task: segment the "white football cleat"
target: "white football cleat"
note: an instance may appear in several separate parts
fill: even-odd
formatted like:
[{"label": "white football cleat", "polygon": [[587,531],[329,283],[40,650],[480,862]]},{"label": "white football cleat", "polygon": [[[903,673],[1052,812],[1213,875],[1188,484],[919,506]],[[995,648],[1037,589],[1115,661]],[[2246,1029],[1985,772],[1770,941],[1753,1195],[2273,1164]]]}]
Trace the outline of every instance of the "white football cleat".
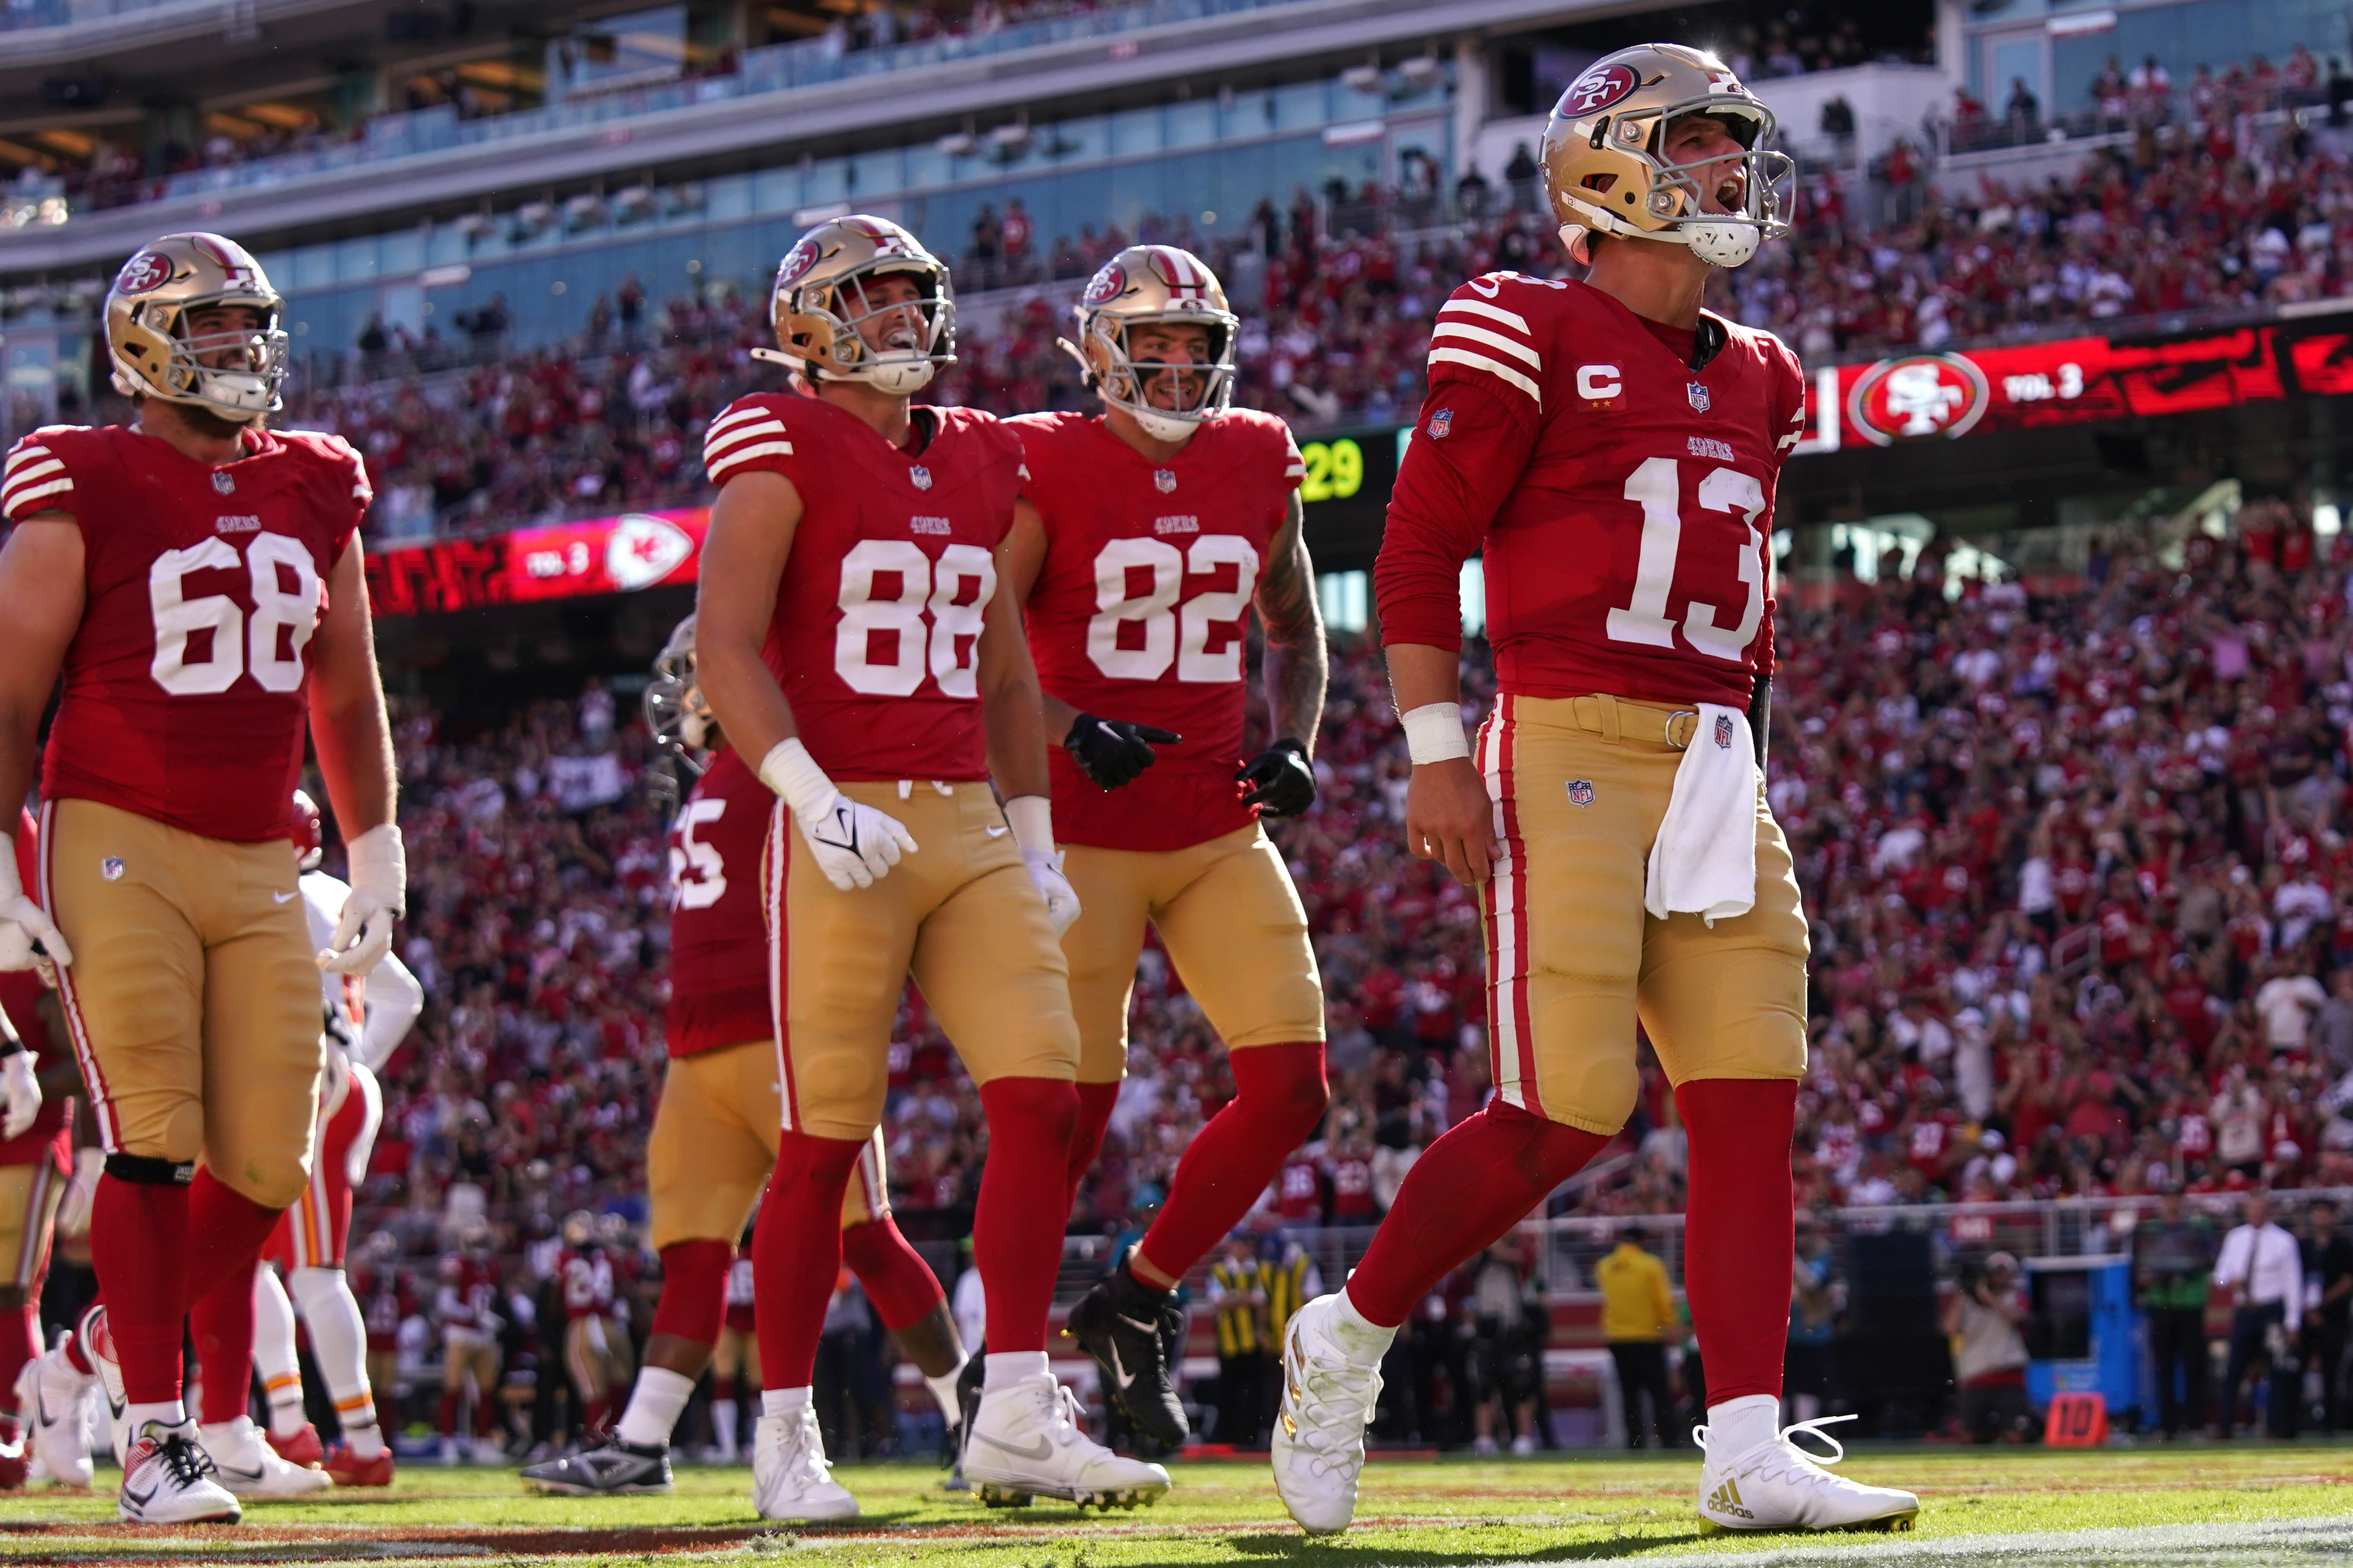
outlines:
[{"label": "white football cleat", "polygon": [[127,1471],[129,1452],[134,1435],[130,1428],[123,1376],[114,1348],[105,1305],[101,1302],[86,1312],[80,1322],[77,1337],[83,1356],[95,1370],[98,1386],[106,1410],[112,1455]]},{"label": "white football cleat", "polygon": [[856,1518],[860,1510],[856,1499],[830,1478],[820,1428],[812,1407],[805,1405],[790,1415],[780,1416],[763,1415],[756,1420],[753,1450],[754,1501],[762,1519],[781,1521],[818,1521]]},{"label": "white football cleat", "polygon": [[118,1500],[119,1519],[129,1523],[239,1522],[243,1513],[237,1499],[217,1481],[213,1462],[198,1443],[192,1425],[171,1427],[149,1420],[130,1447]]},{"label": "white football cleat", "polygon": [[58,1346],[31,1360],[20,1372],[16,1385],[16,1396],[37,1474],[62,1486],[88,1489],[92,1483],[93,1470],[88,1438],[88,1404],[98,1380],[74,1367],[64,1352],[70,1333]]},{"label": "white football cleat", "polygon": [[987,1505],[1027,1507],[1035,1496],[1046,1496],[1104,1510],[1152,1504],[1170,1488],[1168,1474],[1161,1466],[1120,1456],[1085,1435],[1076,1397],[1049,1372],[1028,1376],[1005,1388],[983,1392],[964,1451],[963,1474]]},{"label": "white football cleat", "polygon": [[503,1468],[512,1461],[502,1440],[495,1436],[478,1436],[472,1439],[470,1450],[470,1460],[474,1466]]},{"label": "white football cleat", "polygon": [[249,1416],[239,1416],[228,1423],[198,1428],[198,1441],[214,1466],[217,1482],[240,1500],[272,1500],[300,1497],[332,1489],[334,1479],[318,1466],[298,1466],[281,1457],[266,1442]]},{"label": "white football cleat", "polygon": [[[1726,1530],[1910,1530],[1919,1510],[1918,1498],[1909,1491],[1865,1485],[1822,1468],[1844,1458],[1843,1447],[1820,1427],[1857,1417],[1848,1415],[1820,1417],[1783,1428],[1774,1439],[1754,1445],[1738,1456],[1707,1451],[1699,1487],[1698,1508],[1704,1522]],[[1819,1461],[1791,1441],[1801,1431],[1816,1437],[1836,1451]],[[1694,1427],[1694,1440],[1707,1449],[1708,1427]]]},{"label": "white football cleat", "polygon": [[1349,1358],[1332,1333],[1328,1323],[1342,1303],[1335,1293],[1313,1300],[1294,1313],[1285,1335],[1282,1361],[1282,1389],[1271,1446],[1275,1486],[1292,1518],[1312,1535],[1345,1531],[1354,1516],[1360,1471],[1365,1461],[1364,1437],[1383,1384],[1377,1363],[1367,1366]]}]

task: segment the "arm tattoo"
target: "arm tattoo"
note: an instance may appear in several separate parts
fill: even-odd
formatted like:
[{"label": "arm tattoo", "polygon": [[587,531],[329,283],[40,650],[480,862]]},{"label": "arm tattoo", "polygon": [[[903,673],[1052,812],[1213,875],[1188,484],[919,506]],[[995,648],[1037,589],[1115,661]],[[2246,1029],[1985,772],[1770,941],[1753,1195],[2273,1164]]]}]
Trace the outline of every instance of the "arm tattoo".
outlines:
[{"label": "arm tattoo", "polygon": [[1313,755],[1324,700],[1328,668],[1327,651],[1316,594],[1313,563],[1303,540],[1303,510],[1296,491],[1290,498],[1288,517],[1273,541],[1256,596],[1258,612],[1265,629],[1264,675],[1274,739],[1297,739]]}]

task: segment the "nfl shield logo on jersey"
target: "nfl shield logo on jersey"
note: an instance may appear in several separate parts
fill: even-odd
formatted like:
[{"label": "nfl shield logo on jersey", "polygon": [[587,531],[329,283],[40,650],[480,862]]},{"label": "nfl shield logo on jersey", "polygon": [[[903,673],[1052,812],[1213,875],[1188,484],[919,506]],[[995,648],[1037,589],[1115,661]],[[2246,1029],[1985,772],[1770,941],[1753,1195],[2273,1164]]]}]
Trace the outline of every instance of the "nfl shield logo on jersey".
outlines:
[{"label": "nfl shield logo on jersey", "polygon": [[101,859],[101,878],[109,881],[120,880],[125,873],[125,863],[121,858],[109,856]]},{"label": "nfl shield logo on jersey", "polygon": [[1567,786],[1567,797],[1572,805],[1580,807],[1589,806],[1595,799],[1595,787],[1589,780],[1579,779],[1569,782]]},{"label": "nfl shield logo on jersey", "polygon": [[232,476],[224,471],[215,470],[211,476],[212,484],[217,492],[224,495],[232,493],[236,485]]},{"label": "nfl shield logo on jersey", "polygon": [[1733,743],[1734,727],[1730,716],[1719,714],[1715,721],[1715,741],[1719,749],[1730,749]]},{"label": "nfl shield logo on jersey", "polygon": [[932,486],[933,480],[927,468],[923,466],[911,466],[910,472],[911,482],[920,490],[928,490]]},{"label": "nfl shield logo on jersey", "polygon": [[1163,494],[1171,493],[1176,487],[1177,479],[1173,471],[1166,468],[1156,468],[1154,474],[1154,480],[1156,489]]},{"label": "nfl shield logo on jersey", "polygon": [[1432,415],[1428,425],[1428,433],[1433,439],[1441,439],[1447,437],[1451,430],[1451,412],[1449,408],[1442,408]]},{"label": "nfl shield logo on jersey", "polygon": [[1691,406],[1695,412],[1704,413],[1708,411],[1711,401],[1709,389],[1702,382],[1693,381],[1687,384],[1687,395]]}]

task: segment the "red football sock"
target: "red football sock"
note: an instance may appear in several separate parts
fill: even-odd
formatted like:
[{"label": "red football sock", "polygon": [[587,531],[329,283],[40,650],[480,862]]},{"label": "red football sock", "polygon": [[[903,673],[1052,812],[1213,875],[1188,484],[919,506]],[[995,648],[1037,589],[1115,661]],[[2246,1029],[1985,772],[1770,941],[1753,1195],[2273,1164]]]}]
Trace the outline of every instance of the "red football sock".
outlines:
[{"label": "red football sock", "polygon": [[[496,1436],[499,1392],[496,1383],[491,1386],[478,1390],[474,1414],[476,1434],[479,1438],[490,1438]],[[602,1422],[591,1422],[592,1429],[602,1430]],[[609,1404],[609,1400],[599,1404],[600,1410]]]},{"label": "red football sock", "polygon": [[727,1277],[736,1252],[730,1242],[709,1238],[695,1238],[673,1243],[660,1249],[663,1280],[651,1331],[706,1345],[716,1345],[724,1319]]},{"label": "red football sock", "polygon": [[840,1270],[840,1210],[849,1178],[868,1141],[828,1139],[786,1129],[780,1136],[779,1156],[757,1218],[753,1244],[756,1326],[764,1388],[786,1389],[810,1386],[826,1309]]},{"label": "red football sock", "polygon": [[1048,1318],[1060,1264],[1069,1193],[1067,1166],[1080,1103],[1074,1083],[1058,1079],[1003,1078],[979,1089],[990,1133],[976,1213],[973,1247],[985,1289],[988,1350],[993,1352],[1043,1352]]},{"label": "red football sock", "polygon": [[234,1274],[246,1278],[284,1210],[266,1208],[233,1190],[214,1176],[208,1167],[200,1167],[188,1191],[186,1274],[185,1287],[190,1305]]},{"label": "red football sock", "polygon": [[191,1338],[203,1375],[198,1419],[205,1424],[224,1424],[249,1413],[254,1333],[253,1278],[250,1267],[241,1275],[227,1279],[192,1304],[188,1316]]},{"label": "red football sock", "polygon": [[438,1418],[438,1430],[444,1437],[455,1436],[457,1430],[459,1404],[462,1396],[462,1382],[446,1387],[440,1402]]},{"label": "red football sock", "polygon": [[945,1297],[937,1277],[887,1215],[848,1228],[841,1232],[843,1260],[861,1285],[885,1328],[894,1331],[911,1325],[928,1315]]},{"label": "red football sock", "polygon": [[1229,1054],[1237,1094],[1197,1133],[1181,1156],[1166,1201],[1139,1247],[1145,1260],[1165,1278],[1177,1280],[1241,1220],[1291,1153],[1315,1131],[1328,1104],[1324,1046],[1318,1041],[1243,1047]]},{"label": "red football sock", "polygon": [[1708,1398],[1712,1405],[1751,1394],[1781,1395],[1794,1253],[1794,1199],[1790,1159],[1797,1084],[1793,1080],[1704,1079],[1686,1082],[1674,1091],[1690,1149],[1685,1236],[1686,1293],[1705,1369]]},{"label": "red football sock", "polygon": [[[1099,1155],[1109,1120],[1118,1098],[1120,1083],[1077,1083],[1078,1112],[1070,1154],[1068,1205],[1074,1205],[1081,1186]],[[1065,1216],[1071,1210],[1066,1204]]]},{"label": "red football sock", "polygon": [[1451,1271],[1501,1237],[1609,1142],[1603,1136],[1544,1119],[1497,1099],[1437,1140],[1412,1167],[1366,1253],[1345,1288],[1349,1300],[1366,1320],[1387,1328],[1401,1324],[1418,1303]]},{"label": "red football sock", "polygon": [[100,1177],[94,1195],[90,1236],[92,1259],[107,1308],[107,1323],[122,1373],[126,1400],[138,1404],[168,1404],[181,1399],[183,1392],[182,1350],[190,1213],[190,1188],[174,1184],[130,1183],[107,1173]]},{"label": "red football sock", "polygon": [[[15,1409],[15,1381],[26,1363],[42,1353],[37,1300],[18,1310],[0,1311],[0,1406]],[[39,1293],[37,1280],[32,1293],[37,1299]]]}]

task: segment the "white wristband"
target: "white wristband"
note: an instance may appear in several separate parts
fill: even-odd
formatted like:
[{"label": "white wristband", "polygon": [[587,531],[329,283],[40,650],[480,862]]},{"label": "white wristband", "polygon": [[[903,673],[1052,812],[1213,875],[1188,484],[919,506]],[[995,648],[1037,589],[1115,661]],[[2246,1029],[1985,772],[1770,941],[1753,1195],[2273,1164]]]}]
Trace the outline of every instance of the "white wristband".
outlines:
[{"label": "white wristband", "polygon": [[1056,853],[1049,796],[1025,794],[1004,801],[1003,810],[1017,845],[1025,855],[1034,853],[1050,856]]},{"label": "white wristband", "polygon": [[1412,763],[1421,765],[1471,755],[1458,704],[1440,702],[1422,706],[1400,714]]},{"label": "white wristband", "polygon": [[837,791],[831,780],[813,760],[797,736],[776,743],[760,763],[756,775],[797,814],[804,818],[824,808]]},{"label": "white wristband", "polygon": [[348,839],[346,848],[350,885],[371,893],[396,914],[405,914],[406,879],[404,837],[396,824],[385,823]]}]

